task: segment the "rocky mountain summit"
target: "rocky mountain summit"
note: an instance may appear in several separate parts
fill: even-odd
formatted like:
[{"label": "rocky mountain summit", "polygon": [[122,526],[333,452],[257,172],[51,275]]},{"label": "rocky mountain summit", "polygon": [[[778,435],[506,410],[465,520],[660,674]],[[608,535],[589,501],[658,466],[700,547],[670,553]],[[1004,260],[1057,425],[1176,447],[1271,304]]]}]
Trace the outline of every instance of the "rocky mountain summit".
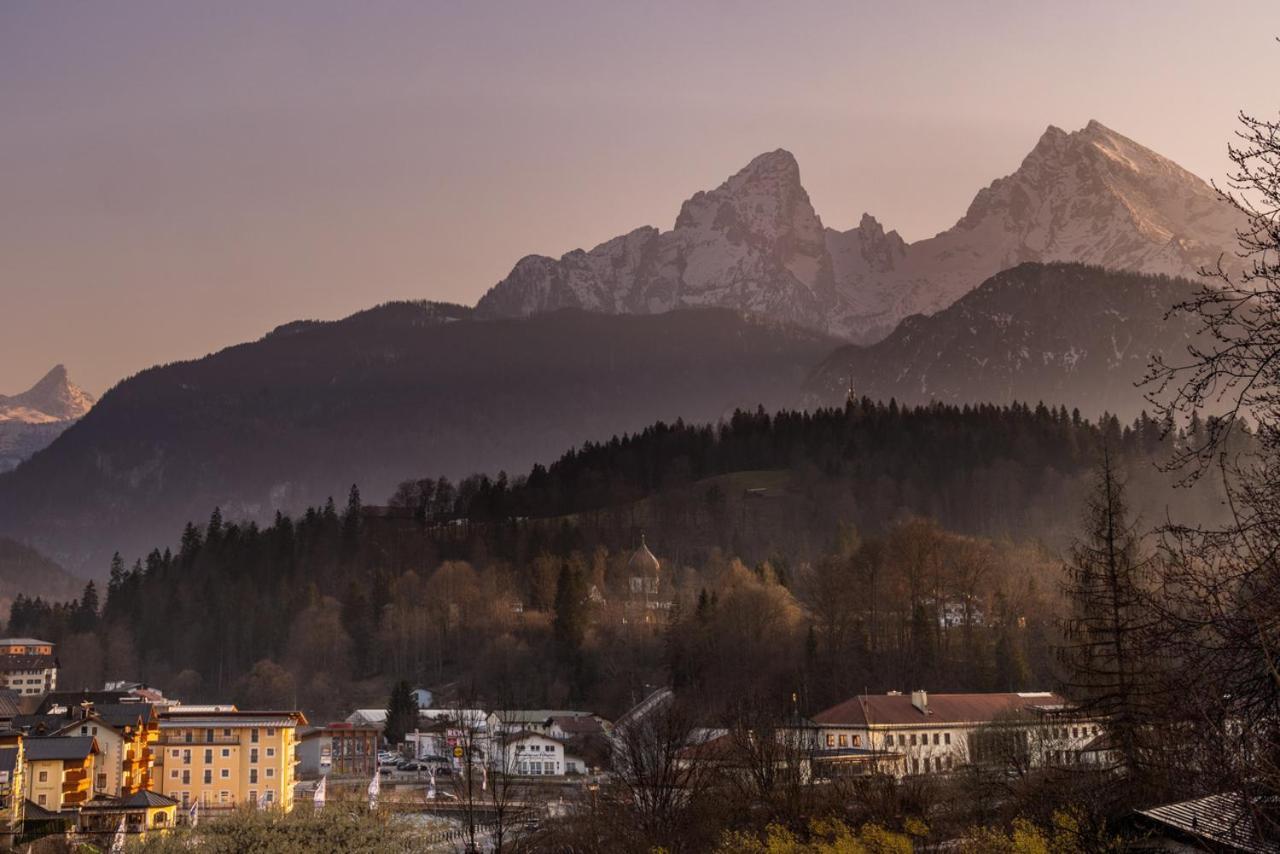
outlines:
[{"label": "rocky mountain summit", "polygon": [[783,149],[763,154],[717,188],[686,200],[670,232],[646,226],[587,251],[577,250],[557,258],[527,256],[479,301],[481,316],[522,316],[569,306],[610,313],[655,313],[682,306],[713,305],[761,313],[861,342],[883,339],[905,316],[938,312],[995,274],[1023,262],[1081,262],[1113,269],[1191,277],[1223,256],[1231,264],[1240,217],[1204,181],[1160,155],[1092,120],[1075,133],[1050,126],[1016,171],[981,190],[955,226],[931,238],[909,243],[869,215],[847,232],[825,228],[811,204],[794,157]]},{"label": "rocky mountain summit", "polygon": [[7,471],[49,444],[70,425],[89,411],[95,402],[95,398],[70,381],[66,368],[59,363],[29,390],[12,396],[0,395],[0,472]]},{"label": "rocky mountain summit", "polygon": [[26,392],[11,396],[0,395],[0,422],[19,421],[29,423],[45,423],[78,419],[90,410],[95,401],[94,397],[70,381],[66,368],[59,363]]}]

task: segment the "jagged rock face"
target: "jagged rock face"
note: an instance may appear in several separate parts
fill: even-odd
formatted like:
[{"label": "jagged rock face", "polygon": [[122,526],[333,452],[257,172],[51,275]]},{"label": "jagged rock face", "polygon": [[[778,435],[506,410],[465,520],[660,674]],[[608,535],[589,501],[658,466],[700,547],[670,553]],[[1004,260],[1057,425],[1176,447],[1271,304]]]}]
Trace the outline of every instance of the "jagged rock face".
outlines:
[{"label": "jagged rock face", "polygon": [[762,155],[714,191],[699,193],[684,204],[671,232],[644,227],[585,252],[578,249],[560,259],[529,255],[478,303],[481,314],[513,317],[570,306],[605,312],[647,313],[691,305],[715,305],[761,313],[862,341],[880,340],[909,314],[937,312],[1000,271],[1025,261],[1077,261],[1117,269],[1188,276],[1233,250],[1240,218],[1206,183],[1170,161],[1093,121],[1073,134],[1050,126],[1017,171],[981,190],[956,226],[934,237],[909,244],[868,215],[848,232],[824,229],[801,184],[795,158],[781,150]]},{"label": "jagged rock face", "polygon": [[0,472],[8,471],[47,445],[93,406],[96,399],[70,381],[65,366],[58,364],[28,391],[12,396],[0,395]]},{"label": "jagged rock face", "polygon": [[754,312],[822,329],[822,311],[834,298],[830,256],[826,250],[824,228],[800,182],[799,167],[791,154],[780,150],[759,156],[718,188],[699,193],[684,203],[671,232],[645,226],[587,251],[577,250],[557,259],[530,255],[518,263],[509,276],[483,297],[476,308],[484,316],[521,316],[570,306],[613,313],[654,313],[687,306],[714,306]]},{"label": "jagged rock face", "polygon": [[95,401],[93,397],[70,381],[65,366],[58,364],[28,391],[12,396],[0,395],[0,421],[21,421],[27,423],[45,423],[79,418],[89,410]]},{"label": "jagged rock face", "polygon": [[1234,262],[1235,232],[1243,221],[1205,182],[1165,158],[1092,120],[1084,129],[1070,134],[1050,126],[1016,172],[981,190],[954,228],[908,246],[902,263],[867,285],[838,279],[838,287],[856,309],[841,315],[845,333],[861,338],[876,327],[886,330],[912,313],[931,314],[947,306],[996,273],[1026,261],[1087,263],[1111,269],[1194,277],[1202,266],[1214,264],[1222,253]]}]

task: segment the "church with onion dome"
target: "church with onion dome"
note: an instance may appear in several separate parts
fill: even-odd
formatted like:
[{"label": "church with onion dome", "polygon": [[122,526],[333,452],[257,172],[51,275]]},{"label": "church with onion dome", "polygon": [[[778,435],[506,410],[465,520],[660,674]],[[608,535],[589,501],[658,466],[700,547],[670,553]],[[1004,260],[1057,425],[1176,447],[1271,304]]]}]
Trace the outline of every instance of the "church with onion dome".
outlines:
[{"label": "church with onion dome", "polygon": [[652,623],[672,609],[673,602],[670,579],[663,577],[661,562],[648,547],[645,537],[642,533],[639,546],[629,559],[627,567],[628,581],[628,593],[626,615],[628,621]]}]

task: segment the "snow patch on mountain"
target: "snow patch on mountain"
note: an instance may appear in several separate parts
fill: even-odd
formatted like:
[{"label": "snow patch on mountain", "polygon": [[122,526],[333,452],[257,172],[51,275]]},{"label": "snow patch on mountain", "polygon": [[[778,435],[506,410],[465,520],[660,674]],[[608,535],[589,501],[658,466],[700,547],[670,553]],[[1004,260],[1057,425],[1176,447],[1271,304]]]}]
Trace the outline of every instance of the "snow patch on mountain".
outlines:
[{"label": "snow patch on mountain", "polygon": [[1188,276],[1223,257],[1230,262],[1241,217],[1203,181],[1167,159],[1092,120],[1084,129],[1069,133],[1050,125],[1016,171],[980,190],[955,227],[911,244],[867,213],[855,228],[840,231],[824,227],[801,183],[797,160],[783,149],[760,155],[714,190],[699,192],[684,203],[670,231],[645,226],[588,250],[576,250],[558,258],[527,256],[480,300],[476,311],[487,316],[520,316],[568,307],[613,313],[655,313],[683,306],[720,306],[759,313],[865,342],[880,340],[912,314],[932,314],[948,306],[994,274],[1024,262],[1080,262],[1118,270]]}]

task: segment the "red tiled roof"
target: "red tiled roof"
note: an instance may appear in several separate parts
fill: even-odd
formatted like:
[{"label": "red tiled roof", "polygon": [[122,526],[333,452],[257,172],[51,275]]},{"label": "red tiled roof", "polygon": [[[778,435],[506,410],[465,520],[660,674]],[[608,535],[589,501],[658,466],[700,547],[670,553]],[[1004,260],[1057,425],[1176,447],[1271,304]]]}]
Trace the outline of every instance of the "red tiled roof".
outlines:
[{"label": "red tiled roof", "polygon": [[1025,711],[1058,709],[1066,705],[1066,700],[1055,693],[1025,693],[929,694],[927,700],[928,715],[913,706],[910,694],[859,695],[814,715],[813,720],[820,724],[857,726],[878,725],[929,725],[982,723],[991,721],[1007,714]]}]

